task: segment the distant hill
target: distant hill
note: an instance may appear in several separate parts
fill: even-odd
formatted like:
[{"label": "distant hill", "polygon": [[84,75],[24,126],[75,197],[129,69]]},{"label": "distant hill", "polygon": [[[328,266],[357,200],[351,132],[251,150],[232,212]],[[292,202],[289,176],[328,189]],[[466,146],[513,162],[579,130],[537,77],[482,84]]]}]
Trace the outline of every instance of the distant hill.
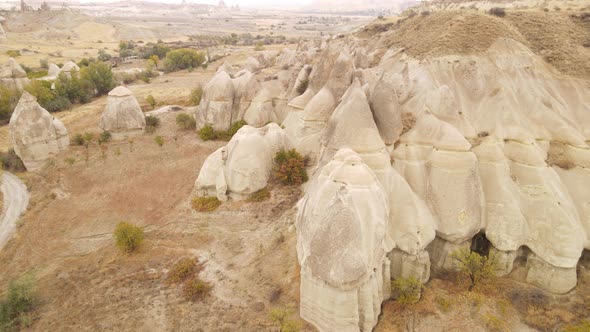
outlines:
[{"label": "distant hill", "polygon": [[383,12],[388,13],[399,11],[419,3],[417,0],[313,0],[309,5],[305,6],[306,10],[326,12],[341,12],[346,13],[351,12],[360,13],[364,12],[369,13]]}]

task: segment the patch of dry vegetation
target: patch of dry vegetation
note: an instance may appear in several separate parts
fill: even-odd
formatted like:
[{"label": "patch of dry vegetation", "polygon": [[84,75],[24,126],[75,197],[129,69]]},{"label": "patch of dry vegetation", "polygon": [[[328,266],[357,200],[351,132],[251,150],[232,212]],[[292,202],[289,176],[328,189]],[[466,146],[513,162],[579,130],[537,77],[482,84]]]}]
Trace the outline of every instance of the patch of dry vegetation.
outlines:
[{"label": "patch of dry vegetation", "polygon": [[482,53],[486,50],[499,38],[511,38],[524,44],[562,73],[582,78],[590,78],[590,21],[585,12],[526,10],[504,10],[494,9],[492,14],[483,13],[473,10],[466,9],[434,12],[428,15],[409,15],[386,22],[377,21],[358,33],[360,37],[370,38],[376,35],[384,49],[395,47],[403,48],[407,54],[418,59],[450,55],[466,55]]},{"label": "patch of dry vegetation", "polygon": [[202,212],[211,212],[215,210],[221,205],[221,201],[215,197],[197,197],[192,200],[192,206],[195,211]]}]

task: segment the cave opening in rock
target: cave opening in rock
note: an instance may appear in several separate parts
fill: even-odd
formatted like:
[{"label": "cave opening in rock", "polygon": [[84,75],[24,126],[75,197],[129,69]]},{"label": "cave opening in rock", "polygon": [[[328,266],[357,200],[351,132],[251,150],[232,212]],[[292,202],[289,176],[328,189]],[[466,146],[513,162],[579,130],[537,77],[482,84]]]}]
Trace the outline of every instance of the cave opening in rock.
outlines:
[{"label": "cave opening in rock", "polygon": [[476,252],[481,255],[484,256],[488,256],[491,245],[491,243],[486,237],[484,232],[479,232],[479,233],[475,235],[472,239],[470,250]]}]

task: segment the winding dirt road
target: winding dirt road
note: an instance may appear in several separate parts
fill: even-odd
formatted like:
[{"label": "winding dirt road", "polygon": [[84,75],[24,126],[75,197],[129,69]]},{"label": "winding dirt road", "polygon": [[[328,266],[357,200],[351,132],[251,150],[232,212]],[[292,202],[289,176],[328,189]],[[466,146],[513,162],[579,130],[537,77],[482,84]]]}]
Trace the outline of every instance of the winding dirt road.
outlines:
[{"label": "winding dirt road", "polygon": [[3,210],[0,216],[0,251],[16,229],[16,223],[22,213],[24,213],[27,208],[29,200],[29,194],[25,185],[19,178],[8,172],[4,171],[0,176],[2,179],[0,186],[0,190],[3,194],[4,200]]}]

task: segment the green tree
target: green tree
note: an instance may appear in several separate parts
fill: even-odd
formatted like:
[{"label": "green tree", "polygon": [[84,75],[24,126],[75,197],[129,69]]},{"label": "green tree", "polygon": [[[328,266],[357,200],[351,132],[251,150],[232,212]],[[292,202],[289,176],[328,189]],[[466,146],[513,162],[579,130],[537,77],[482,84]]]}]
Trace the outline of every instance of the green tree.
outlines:
[{"label": "green tree", "polygon": [[102,62],[93,62],[86,67],[82,68],[80,72],[80,77],[82,80],[91,82],[97,95],[104,95],[111,91],[116,85],[110,65],[106,63]]},{"label": "green tree", "polygon": [[196,68],[201,65],[205,62],[205,54],[192,49],[185,48],[179,49],[168,52],[164,61],[164,71],[169,72],[192,68]]},{"label": "green tree", "polygon": [[466,248],[455,250],[451,255],[455,261],[457,266],[463,274],[469,277],[470,283],[468,290],[471,291],[477,283],[484,279],[494,278],[497,267],[497,258],[492,252],[487,256],[482,256],[476,252]]},{"label": "green tree", "polygon": [[80,79],[78,72],[72,71],[69,76],[65,73],[60,73],[57,78],[55,82],[55,91],[58,95],[66,98],[72,103],[85,103],[90,101],[94,95],[94,87],[91,81],[84,80]]},{"label": "green tree", "polygon": [[153,54],[150,56],[150,60],[154,63],[153,64],[157,69],[158,67],[158,63],[160,59],[158,55],[157,54]]},{"label": "green tree", "polygon": [[202,97],[203,93],[203,89],[202,85],[199,84],[198,86],[191,90],[191,91],[189,99],[189,103],[192,105],[197,106],[200,104]]},{"label": "green tree", "polygon": [[45,81],[34,80],[24,89],[34,96],[35,96],[39,104],[49,112],[53,112],[65,110],[70,108],[71,106],[69,99],[63,96],[59,95],[55,91],[51,89],[51,82]]}]

